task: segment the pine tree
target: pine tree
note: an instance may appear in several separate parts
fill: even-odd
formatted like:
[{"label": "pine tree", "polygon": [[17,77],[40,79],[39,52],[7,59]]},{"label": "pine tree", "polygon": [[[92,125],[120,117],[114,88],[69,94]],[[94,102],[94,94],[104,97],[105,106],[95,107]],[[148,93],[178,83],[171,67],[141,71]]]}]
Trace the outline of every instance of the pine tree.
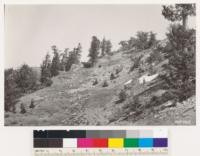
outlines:
[{"label": "pine tree", "polygon": [[92,64],[93,66],[94,64],[95,63],[96,63],[98,58],[100,46],[100,42],[98,38],[95,36],[93,36],[92,39],[91,46],[89,51],[89,55],[88,56],[90,57],[90,61]]},{"label": "pine tree", "polygon": [[164,17],[168,20],[173,22],[176,21],[182,21],[182,25],[185,30],[187,28],[188,16],[192,16],[196,15],[196,8],[195,4],[176,4],[174,5],[164,5],[163,8],[162,13]]},{"label": "pine tree", "polygon": [[101,43],[101,56],[104,56],[105,55],[106,47],[106,39],[104,37]]},{"label": "pine tree", "polygon": [[79,61],[77,57],[77,48],[74,48],[73,51],[71,51],[70,55],[71,65],[74,64],[78,64]]},{"label": "pine tree", "polygon": [[151,31],[149,33],[149,38],[148,45],[149,43],[149,48],[153,46],[156,42],[157,41],[156,38],[156,34]]},{"label": "pine tree", "polygon": [[112,44],[110,40],[107,40],[106,43],[106,47],[105,52],[106,54],[110,54],[112,48]]},{"label": "pine tree", "polygon": [[69,56],[67,61],[66,64],[66,69],[65,67],[66,71],[69,71],[71,69],[72,63],[73,65],[76,59],[76,51],[74,48],[73,50],[69,52]]},{"label": "pine tree", "polygon": [[76,52],[77,63],[80,63],[81,56],[82,48],[81,44],[79,43],[77,47]]},{"label": "pine tree", "polygon": [[54,44],[54,46],[52,46],[52,48],[54,55],[52,60],[51,69],[51,76],[57,76],[59,74],[60,66],[60,62],[59,53],[57,48]]},{"label": "pine tree", "polygon": [[43,62],[42,63],[41,67],[40,65],[41,71],[41,76],[40,80],[42,84],[43,84],[51,78],[51,64],[50,55],[47,53]]},{"label": "pine tree", "polygon": [[148,32],[138,31],[136,35],[137,36],[137,40],[136,43],[137,41],[136,45],[137,49],[142,50],[147,49],[149,47],[148,40]]},{"label": "pine tree", "polygon": [[168,63],[164,67],[167,73],[163,77],[166,83],[169,90],[170,95],[171,95],[177,100],[182,101],[195,94],[195,85],[196,81],[195,76],[196,75],[195,71],[196,37],[196,31],[193,29],[187,29],[187,24],[188,16],[195,16],[196,12],[195,4],[176,4],[175,6],[171,5],[167,6],[163,6],[162,14],[165,18],[171,21],[182,21],[182,25],[176,25],[178,24],[171,25],[169,29],[169,33],[167,33],[167,37],[169,42],[167,48],[165,48],[166,57],[168,58]]},{"label": "pine tree", "polygon": [[183,26],[177,25],[172,25],[170,31],[167,35],[169,42],[170,46],[171,47],[164,52],[167,54],[168,62],[168,64],[164,66],[165,69],[167,74],[164,77],[164,78],[169,90],[175,98],[176,98],[180,101],[184,100],[191,96],[191,95],[195,94],[195,55],[196,51],[194,50],[196,49],[195,45],[196,43],[195,30],[191,29],[187,29],[187,31]]},{"label": "pine tree", "polygon": [[66,48],[63,53],[62,55],[61,64],[61,69],[64,71],[68,71],[66,70],[67,68],[67,63],[69,59],[69,50],[70,49]]},{"label": "pine tree", "polygon": [[130,37],[130,39],[128,41],[128,49],[130,49],[136,46],[137,39],[134,37]]}]

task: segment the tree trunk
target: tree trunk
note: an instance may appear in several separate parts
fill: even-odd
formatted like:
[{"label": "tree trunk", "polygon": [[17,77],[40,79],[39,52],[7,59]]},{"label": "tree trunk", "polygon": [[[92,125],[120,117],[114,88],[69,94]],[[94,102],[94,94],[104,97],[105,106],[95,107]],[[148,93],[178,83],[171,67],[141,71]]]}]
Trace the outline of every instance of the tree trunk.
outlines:
[{"label": "tree trunk", "polygon": [[188,15],[184,15],[183,17],[182,24],[185,30],[186,28],[187,30],[188,19]]}]

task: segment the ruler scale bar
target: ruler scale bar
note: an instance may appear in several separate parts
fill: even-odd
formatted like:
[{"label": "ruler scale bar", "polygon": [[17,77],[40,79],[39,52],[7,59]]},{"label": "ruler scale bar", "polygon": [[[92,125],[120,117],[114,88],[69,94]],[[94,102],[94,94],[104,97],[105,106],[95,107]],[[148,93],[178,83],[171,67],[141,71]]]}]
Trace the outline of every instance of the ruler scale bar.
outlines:
[{"label": "ruler scale bar", "polygon": [[153,148],[145,149],[118,149],[114,148],[106,149],[101,149],[97,148],[91,149],[90,150],[87,148],[80,149],[74,148],[69,149],[63,148],[50,149],[42,148],[37,148],[39,149],[35,149],[34,152],[36,155],[39,154],[53,154],[55,153],[64,155],[62,154],[66,154],[80,153],[85,154],[85,153],[92,154],[92,153],[99,154],[110,154],[114,153],[123,154],[142,154],[140,153],[147,154],[152,154],[159,153],[166,154],[168,153],[168,149],[167,148],[151,149]]}]

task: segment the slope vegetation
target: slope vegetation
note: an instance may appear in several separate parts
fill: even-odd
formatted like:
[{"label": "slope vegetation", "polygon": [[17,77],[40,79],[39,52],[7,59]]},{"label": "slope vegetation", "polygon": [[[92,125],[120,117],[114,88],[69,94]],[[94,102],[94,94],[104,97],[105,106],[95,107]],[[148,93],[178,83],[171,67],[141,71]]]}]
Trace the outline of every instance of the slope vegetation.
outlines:
[{"label": "slope vegetation", "polygon": [[[168,61],[166,60],[151,64],[146,63],[146,60],[153,51],[151,49],[138,52],[127,51],[125,52],[116,52],[111,56],[107,56],[100,58],[97,64],[92,68],[84,68],[80,65],[76,65],[68,72],[61,72],[58,76],[54,77],[52,86],[42,89],[30,94],[23,96],[17,104],[17,108],[16,113],[5,113],[5,125],[22,125],[29,126],[40,125],[44,126],[51,125],[129,125],[187,125],[195,124],[195,98],[194,96],[187,100],[172,107],[171,106],[170,101],[164,101],[155,106],[145,107],[153,96],[159,97],[166,91],[162,89],[162,80],[158,77],[150,82],[142,84],[139,82],[139,78],[149,72],[150,66],[154,73],[162,74],[162,65]],[[131,58],[141,57],[140,66],[146,68],[141,72],[139,67],[130,72],[130,68],[132,67],[132,62]],[[139,113],[129,107],[135,104],[130,100],[134,97],[139,97],[140,105],[140,109]],[[126,90],[127,97],[126,100],[119,102],[118,94],[121,89]],[[25,105],[26,113],[21,115],[20,111],[20,106],[21,102]],[[32,98],[34,101],[35,108],[29,108]],[[124,89],[126,82],[131,81],[128,88]],[[116,77],[111,80],[109,76],[113,73]],[[106,80],[107,85],[103,86]]]}]

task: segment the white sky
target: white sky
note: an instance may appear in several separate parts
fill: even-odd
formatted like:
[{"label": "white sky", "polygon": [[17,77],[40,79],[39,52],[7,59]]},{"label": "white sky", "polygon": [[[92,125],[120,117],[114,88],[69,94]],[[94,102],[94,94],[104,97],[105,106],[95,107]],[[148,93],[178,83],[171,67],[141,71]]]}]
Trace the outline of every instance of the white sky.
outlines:
[{"label": "white sky", "polygon": [[[139,30],[156,32],[158,39],[163,39],[170,23],[161,15],[162,5],[6,5],[5,10],[5,68],[13,67],[17,67],[24,63],[26,63],[32,66],[39,66],[41,63],[45,55],[48,51],[51,53],[50,47],[53,45],[57,45],[60,50],[64,50],[64,48],[69,48],[71,49],[81,43],[83,48],[82,60],[86,59],[88,54],[88,50],[90,46],[91,38],[94,35],[101,39],[105,36],[106,38],[111,40],[114,49],[118,49],[118,43],[122,40],[127,40]],[[195,25],[195,18],[189,19],[189,24],[193,26]]]}]

